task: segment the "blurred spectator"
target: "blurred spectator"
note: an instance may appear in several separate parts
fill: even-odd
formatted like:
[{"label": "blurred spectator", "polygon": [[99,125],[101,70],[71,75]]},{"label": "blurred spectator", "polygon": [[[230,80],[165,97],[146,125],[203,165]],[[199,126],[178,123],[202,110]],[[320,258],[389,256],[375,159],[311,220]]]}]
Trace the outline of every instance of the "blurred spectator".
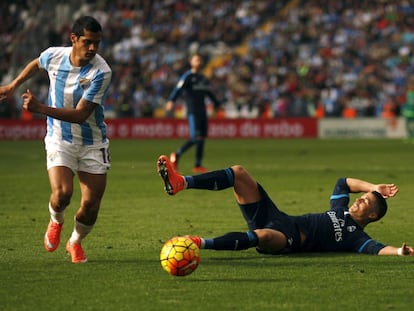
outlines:
[{"label": "blurred spectator", "polygon": [[[275,117],[296,116],[343,117],[345,113],[354,117],[375,117],[390,116],[389,111],[399,116],[407,83],[407,77],[414,74],[414,4],[407,0],[370,1],[317,0],[276,1],[268,0],[202,1],[198,0],[108,1],[22,0],[1,4],[0,42],[6,47],[0,54],[0,82],[6,82],[18,69],[16,65],[35,57],[32,53],[52,44],[68,44],[69,20],[83,14],[91,14],[99,20],[105,29],[103,43],[104,56],[113,67],[114,81],[108,99],[109,116],[147,117],[158,116],[170,89],[184,70],[189,54],[197,51],[209,62],[206,71],[219,98],[226,99],[227,117]],[[45,34],[50,42],[37,41],[39,34]]]},{"label": "blurred spectator", "polygon": [[409,140],[413,141],[414,137],[414,76],[410,76],[406,92],[405,101],[403,108],[403,114],[406,120],[406,126],[408,137]]}]

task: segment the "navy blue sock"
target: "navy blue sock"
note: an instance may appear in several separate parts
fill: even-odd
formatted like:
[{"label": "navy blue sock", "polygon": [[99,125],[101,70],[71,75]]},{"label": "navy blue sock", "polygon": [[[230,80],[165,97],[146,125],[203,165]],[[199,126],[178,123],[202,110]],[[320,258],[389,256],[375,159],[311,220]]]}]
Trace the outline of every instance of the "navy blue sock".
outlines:
[{"label": "navy blue sock", "polygon": [[198,139],[195,144],[196,144],[195,162],[195,166],[197,167],[202,165],[202,161],[204,152],[204,144],[205,140],[203,139]]},{"label": "navy blue sock", "polygon": [[193,146],[195,143],[195,141],[191,139],[187,140],[177,151],[177,154],[180,156]]},{"label": "navy blue sock", "polygon": [[192,176],[185,176],[187,184],[187,189],[195,189],[216,190],[222,190],[234,186],[234,174],[232,168],[225,168],[227,169],[218,170]]},{"label": "navy blue sock", "polygon": [[258,242],[258,237],[254,231],[249,231],[247,232],[231,232],[219,237],[212,239],[205,239],[205,249],[224,250],[244,250],[253,247],[257,246]]}]

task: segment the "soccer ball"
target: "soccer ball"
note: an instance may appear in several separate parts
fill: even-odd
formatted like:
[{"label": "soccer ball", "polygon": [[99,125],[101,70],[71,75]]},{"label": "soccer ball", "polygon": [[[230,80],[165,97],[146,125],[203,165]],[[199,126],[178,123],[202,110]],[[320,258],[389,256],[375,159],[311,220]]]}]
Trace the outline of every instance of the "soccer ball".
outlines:
[{"label": "soccer ball", "polygon": [[195,271],[199,264],[200,260],[200,251],[197,245],[188,237],[176,236],[165,242],[161,250],[160,255],[160,262],[163,269],[171,275],[176,276],[185,276],[190,274]]}]

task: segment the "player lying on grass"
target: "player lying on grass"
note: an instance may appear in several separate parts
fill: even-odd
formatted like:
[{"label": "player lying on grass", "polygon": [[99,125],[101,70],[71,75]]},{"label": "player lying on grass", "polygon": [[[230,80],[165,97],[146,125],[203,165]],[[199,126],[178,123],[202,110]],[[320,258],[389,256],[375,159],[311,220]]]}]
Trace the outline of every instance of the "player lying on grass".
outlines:
[{"label": "player lying on grass", "polygon": [[[221,190],[233,187],[234,196],[248,225],[249,231],[245,232],[231,232],[219,237],[208,239],[197,237],[191,237],[200,248],[219,250],[242,250],[255,247],[259,253],[274,254],[279,254],[299,252],[332,252],[337,251],[384,255],[414,255],[414,249],[403,243],[401,247],[388,246],[374,240],[364,231],[365,226],[380,219],[385,215],[387,208],[386,199],[395,196],[399,190],[395,184],[375,184],[355,178],[339,178],[333,190],[330,200],[330,208],[327,212],[294,216],[288,215],[279,210],[263,188],[242,166],[238,165],[193,176],[183,176],[178,174],[171,165],[167,156],[163,155],[158,158],[157,166],[158,172],[164,183],[165,192],[170,195],[174,195],[185,189]],[[349,207],[350,193],[360,193],[364,193]]]}]

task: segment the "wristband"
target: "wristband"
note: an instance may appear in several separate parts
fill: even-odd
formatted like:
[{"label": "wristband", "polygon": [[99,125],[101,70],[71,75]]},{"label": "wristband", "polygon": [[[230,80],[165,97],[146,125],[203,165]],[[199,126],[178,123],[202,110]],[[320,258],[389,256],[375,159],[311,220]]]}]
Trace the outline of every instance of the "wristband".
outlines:
[{"label": "wristband", "polygon": [[400,256],[404,256],[403,249],[404,248],[398,248],[397,250],[397,254]]}]

